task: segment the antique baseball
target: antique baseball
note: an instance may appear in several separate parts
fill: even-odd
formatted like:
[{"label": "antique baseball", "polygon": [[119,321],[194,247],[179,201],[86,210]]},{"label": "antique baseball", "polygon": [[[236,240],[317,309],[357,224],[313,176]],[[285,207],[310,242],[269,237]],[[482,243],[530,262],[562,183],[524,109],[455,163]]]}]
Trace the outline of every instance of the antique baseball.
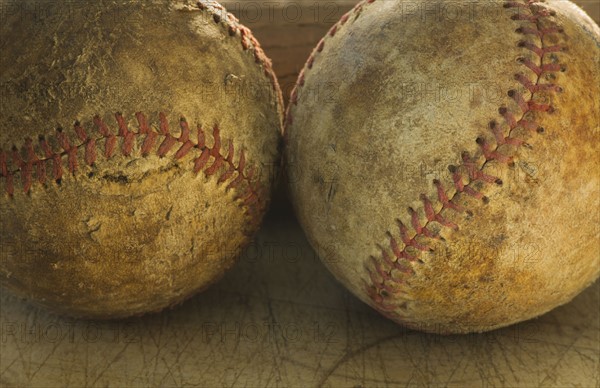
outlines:
[{"label": "antique baseball", "polygon": [[482,332],[538,316],[570,300],[599,277],[600,263],[600,29],[582,10],[566,0],[453,2],[363,0],[339,21],[318,44],[299,77],[287,115],[285,140],[290,193],[299,219],[313,247],[340,282],[380,313],[410,328],[439,333]]},{"label": "antique baseball", "polygon": [[280,91],[269,61],[254,37],[216,2],[205,0],[199,2],[157,0],[118,2],[21,2],[5,6],[1,28],[0,84],[2,93],[2,119],[0,123],[0,242],[0,284],[16,294],[63,313],[81,317],[116,318],[156,311],[177,303],[216,281],[231,265],[257,229],[269,201],[272,178],[268,170],[277,164],[283,114]]}]

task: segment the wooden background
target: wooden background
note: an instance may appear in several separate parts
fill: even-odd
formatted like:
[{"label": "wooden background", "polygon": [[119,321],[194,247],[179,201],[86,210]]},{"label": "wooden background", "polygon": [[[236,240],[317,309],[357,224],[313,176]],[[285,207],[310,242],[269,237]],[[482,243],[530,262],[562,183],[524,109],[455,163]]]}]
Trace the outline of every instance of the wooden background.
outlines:
[{"label": "wooden background", "polygon": [[[599,387],[600,383],[600,283],[596,283],[571,302],[537,319],[485,334],[443,337],[409,331],[383,318],[352,296],[334,280],[309,246],[280,190],[266,221],[254,244],[243,254],[237,266],[218,284],[175,309],[139,318],[115,322],[78,321],[57,316],[32,306],[0,290],[0,387],[112,386],[116,387],[175,386],[363,387],[440,386],[508,386],[512,387],[557,386]],[[338,18],[354,4],[349,1],[254,2],[246,1],[226,1],[225,5],[252,29],[273,61],[284,88],[289,90],[312,47]],[[600,7],[596,1],[579,1],[599,21]],[[252,4],[260,5],[261,15],[254,13]],[[302,17],[294,13],[296,7],[302,8]]]}]

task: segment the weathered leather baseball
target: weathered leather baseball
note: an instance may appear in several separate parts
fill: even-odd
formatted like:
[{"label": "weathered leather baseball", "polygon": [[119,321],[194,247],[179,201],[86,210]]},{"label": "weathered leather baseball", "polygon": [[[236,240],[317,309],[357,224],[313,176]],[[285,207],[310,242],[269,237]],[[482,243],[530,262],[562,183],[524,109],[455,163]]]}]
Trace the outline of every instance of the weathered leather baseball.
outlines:
[{"label": "weathered leather baseball", "polygon": [[251,33],[214,1],[199,2],[154,0],[121,2],[22,2],[6,9],[1,28],[0,84],[2,89],[2,119],[0,123],[0,215],[1,239],[0,278],[3,286],[36,302],[75,316],[105,318],[126,316],[164,309],[208,286],[223,274],[257,229],[269,200],[271,185],[270,168],[277,164],[283,112],[279,87],[268,60]]},{"label": "weathered leather baseball", "polygon": [[569,301],[598,277],[600,268],[600,68],[600,30],[584,12],[568,1],[498,1],[470,2],[389,1],[371,0],[362,2],[336,24],[315,49],[299,78],[288,113],[286,128],[287,165],[291,194],[298,217],[310,241],[335,276],[357,296],[388,317],[411,328],[440,333],[481,332],[531,318]]}]

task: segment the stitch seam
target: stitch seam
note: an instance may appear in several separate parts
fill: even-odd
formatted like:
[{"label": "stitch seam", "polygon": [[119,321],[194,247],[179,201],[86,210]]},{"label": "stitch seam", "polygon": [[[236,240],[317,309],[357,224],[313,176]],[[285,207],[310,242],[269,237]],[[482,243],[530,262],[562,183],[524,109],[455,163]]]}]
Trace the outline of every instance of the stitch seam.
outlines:
[{"label": "stitch seam", "polygon": [[213,0],[202,0],[197,3],[198,9],[211,13],[213,21],[217,24],[223,26],[226,30],[229,36],[240,38],[243,51],[252,51],[256,63],[263,66],[265,76],[267,76],[271,82],[273,89],[277,96],[279,106],[283,106],[283,97],[280,89],[278,80],[272,66],[272,61],[266,55],[259,42],[253,35],[250,29],[239,23],[239,19],[229,12],[220,4]]},{"label": "stitch seam", "polygon": [[[142,157],[147,157],[158,144],[155,154],[162,159],[171,153],[173,159],[178,160],[194,151],[200,155],[193,159],[195,173],[204,172],[205,176],[218,176],[218,184],[228,183],[226,190],[235,189],[239,191],[236,200],[241,200],[242,204],[250,209],[250,213],[257,213],[262,207],[260,183],[254,179],[255,168],[247,166],[244,149],[240,151],[237,166],[234,164],[235,148],[233,141],[229,141],[226,155],[221,151],[222,145],[219,125],[213,125],[213,147],[207,147],[204,132],[200,125],[197,129],[197,141],[191,141],[192,132],[185,118],[180,118],[181,133],[177,138],[170,133],[168,120],[163,112],[159,114],[158,132],[149,125],[145,115],[138,111],[136,117],[139,129],[135,132],[130,130],[122,113],[116,113],[115,118],[118,129],[116,135],[98,115],[94,117],[93,122],[100,137],[90,136],[79,121],[75,122],[73,129],[79,144],[72,144],[63,128],[57,128],[54,138],[59,147],[58,151],[54,151],[46,136],[40,136],[37,151],[32,139],[28,138],[20,151],[15,145],[10,152],[0,149],[0,178],[5,179],[6,193],[11,197],[15,195],[15,176],[20,175],[21,185],[25,194],[30,192],[35,182],[45,186],[49,174],[57,184],[61,184],[65,169],[73,175],[79,170],[80,153],[83,153],[83,162],[90,167],[94,166],[99,157],[99,151],[106,160],[113,158],[119,150],[122,156],[131,157],[136,144],[142,143],[139,148]],[[247,188],[239,188],[244,181]]]},{"label": "stitch seam", "polygon": [[[20,173],[24,193],[29,193],[32,187],[34,173],[40,183],[45,184],[47,177],[47,163],[52,161],[52,175],[59,185],[63,175],[63,157],[67,158],[68,171],[74,174],[78,166],[77,153],[81,147],[84,152],[84,162],[92,166],[97,157],[96,142],[105,140],[104,156],[109,158],[113,155],[118,138],[122,138],[122,155],[126,157],[130,156],[137,136],[146,135],[141,149],[142,155],[146,156],[158,138],[159,134],[149,128],[145,115],[139,112],[135,115],[139,125],[139,132],[132,132],[128,130],[123,117],[119,112],[115,116],[119,130],[117,135],[113,134],[98,116],[94,117],[94,123],[100,132],[100,138],[90,138],[77,120],[74,126],[75,133],[82,143],[72,146],[62,128],[57,129],[56,139],[62,151],[53,152],[44,136],[40,135],[38,144],[45,157],[39,158],[34,148],[32,139],[25,139],[23,151],[27,156],[24,160],[19,150],[15,145],[9,153],[0,148],[0,177],[6,181],[6,191],[12,198],[15,188],[14,176]],[[230,141],[228,153],[226,157],[220,153],[220,139],[218,126],[213,127],[213,136],[215,140],[215,146],[209,148],[204,145],[204,133],[198,127],[199,143],[194,143],[189,140],[190,131],[184,118],[180,121],[182,128],[182,135],[177,139],[168,132],[168,124],[163,113],[160,113],[160,133],[165,137],[157,153],[161,158],[178,142],[183,143],[173,158],[180,159],[194,148],[201,151],[200,157],[195,160],[194,170],[197,174],[202,169],[207,176],[214,175],[225,163],[228,169],[217,179],[220,185],[237,173],[237,177],[230,182],[226,189],[238,188],[242,181],[248,182],[248,188],[237,197],[254,213],[258,214],[263,207],[260,188],[258,183],[252,181],[254,169],[244,173],[246,160],[242,149],[237,168],[233,163],[234,142]],[[238,19],[218,3],[211,0],[201,0],[196,3],[199,10],[209,12],[212,16],[214,22],[226,29],[230,37],[240,36],[242,51],[252,51],[256,64],[261,65],[264,71],[264,75],[268,77],[276,94],[279,106],[283,106],[283,100],[277,78],[272,68],[272,63],[248,28],[240,24]],[[215,160],[210,167],[204,168],[211,157]],[[11,161],[17,167],[12,170],[8,168]]]},{"label": "stitch seam", "polygon": [[[414,273],[413,264],[422,262],[419,257],[419,253],[434,250],[422,240],[442,238],[427,228],[435,222],[444,227],[457,230],[460,226],[442,217],[442,211],[447,208],[457,212],[471,212],[453,201],[460,192],[487,203],[489,199],[473,187],[477,183],[503,185],[502,179],[482,172],[486,165],[492,161],[512,165],[512,157],[499,152],[500,146],[507,144],[517,147],[528,146],[523,139],[512,136],[517,128],[523,128],[529,132],[544,133],[545,129],[536,122],[525,119],[528,112],[540,112],[553,113],[555,108],[550,105],[533,101],[537,92],[562,93],[562,87],[551,83],[541,83],[543,75],[566,70],[564,64],[554,63],[545,63],[546,55],[566,50],[562,45],[545,46],[544,39],[547,35],[564,32],[562,28],[555,25],[544,28],[540,22],[550,16],[555,16],[554,11],[535,7],[541,2],[537,0],[504,2],[504,8],[517,8],[518,12],[510,18],[524,23],[531,23],[533,27],[522,25],[514,31],[525,36],[535,36],[541,40],[541,48],[526,40],[518,41],[517,46],[530,51],[540,59],[540,65],[522,56],[517,60],[536,75],[536,81],[532,82],[521,73],[515,75],[514,79],[532,94],[528,101],[515,89],[508,90],[508,96],[513,99],[521,111],[520,119],[506,107],[500,107],[498,112],[503,118],[508,129],[508,133],[494,120],[489,123],[489,129],[495,140],[495,148],[483,135],[476,139],[484,161],[479,167],[475,158],[465,151],[461,155],[462,164],[449,167],[452,177],[453,195],[449,193],[439,179],[432,180],[437,192],[437,199],[433,200],[422,193],[420,197],[427,222],[421,223],[416,209],[408,208],[411,221],[409,227],[397,219],[399,234],[398,238],[388,231],[389,247],[376,245],[381,252],[381,257],[370,256],[365,268],[369,281],[363,280],[364,289],[372,303],[380,313],[392,319],[401,321],[406,319],[398,311],[399,307],[406,308],[409,299],[402,296],[408,292],[403,287]],[[298,92],[304,85],[306,71],[313,67],[316,55],[322,52],[325,46],[325,37],[319,43],[309,58],[305,67],[300,73],[296,86],[292,92],[286,118],[286,126],[293,124],[292,106],[298,105]],[[330,30],[326,36],[333,37],[352,15],[361,12],[364,5],[372,3],[376,0],[368,0],[358,4],[355,8],[345,15]],[[439,211],[435,211],[434,203],[442,205]],[[395,277],[395,271],[401,274],[400,278]],[[392,296],[401,300],[396,302]]]}]

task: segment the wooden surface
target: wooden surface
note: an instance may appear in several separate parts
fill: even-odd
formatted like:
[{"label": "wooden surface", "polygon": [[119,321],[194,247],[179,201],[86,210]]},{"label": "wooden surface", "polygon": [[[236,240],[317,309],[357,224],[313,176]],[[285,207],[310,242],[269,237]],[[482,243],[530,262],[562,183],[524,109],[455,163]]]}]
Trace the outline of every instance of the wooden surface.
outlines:
[{"label": "wooden surface", "polygon": [[408,331],[380,316],[345,291],[318,261],[288,209],[281,203],[273,208],[253,246],[245,252],[237,266],[218,284],[175,309],[144,317],[116,322],[78,321],[59,317],[33,307],[3,292],[0,301],[1,348],[0,369],[0,386],[71,387],[94,386],[133,387],[218,387],[301,387],[500,386],[517,387],[556,386],[598,387],[599,381],[600,284],[596,283],[572,302],[537,319],[485,334],[443,337]]},{"label": "wooden surface", "polygon": [[[537,319],[485,334],[444,337],[409,331],[383,318],[352,296],[334,280],[309,246],[280,190],[265,223],[254,244],[245,251],[236,267],[212,288],[174,309],[158,314],[117,322],[81,321],[60,317],[34,307],[2,290],[0,296],[0,387],[112,386],[116,387],[177,386],[362,387],[399,386],[507,386],[512,387],[557,386],[600,387],[600,283],[596,283],[571,302]],[[251,27],[273,60],[284,87],[289,88],[311,49],[329,27],[353,2],[321,1],[316,16],[313,2],[302,1],[303,17],[296,20],[290,10],[287,19],[276,13],[269,20],[267,3],[275,5],[274,12],[294,3],[224,2]],[[258,18],[242,7],[244,3],[261,5],[263,14]],[[598,2],[583,2],[597,21],[600,17]]]}]

